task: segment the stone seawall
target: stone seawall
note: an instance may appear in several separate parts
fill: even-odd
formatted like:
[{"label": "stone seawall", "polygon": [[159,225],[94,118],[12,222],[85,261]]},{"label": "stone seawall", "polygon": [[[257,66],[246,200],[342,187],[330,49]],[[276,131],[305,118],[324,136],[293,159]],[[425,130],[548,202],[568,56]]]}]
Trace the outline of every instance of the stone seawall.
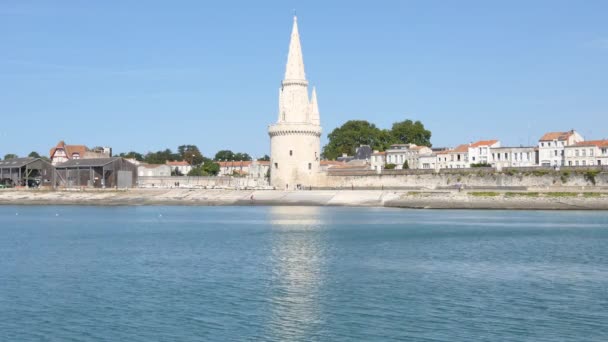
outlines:
[{"label": "stone seawall", "polygon": [[484,170],[465,170],[459,171],[453,170],[448,173],[436,173],[430,172],[424,173],[400,174],[396,173],[356,175],[340,174],[328,174],[319,178],[319,189],[421,189],[441,189],[456,188],[462,185],[465,189],[486,188],[500,188],[518,190],[533,189],[570,188],[594,188],[599,189],[608,188],[608,172],[593,170],[566,170],[556,171],[542,170],[491,172]]}]

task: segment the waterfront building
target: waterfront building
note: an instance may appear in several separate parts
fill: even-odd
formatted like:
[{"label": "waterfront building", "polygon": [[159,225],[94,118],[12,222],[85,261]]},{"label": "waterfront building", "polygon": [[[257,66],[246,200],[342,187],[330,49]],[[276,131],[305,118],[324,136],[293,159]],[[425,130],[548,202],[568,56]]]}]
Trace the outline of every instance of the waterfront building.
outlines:
[{"label": "waterfront building", "polygon": [[60,141],[56,146],[51,149],[49,155],[52,165],[56,165],[72,160],[84,159],[103,158],[107,158],[111,157],[112,151],[110,147],[97,147],[90,149],[84,145],[67,145],[64,141]]},{"label": "waterfront building", "polygon": [[551,166],[556,167],[565,165],[565,147],[584,141],[584,138],[579,133],[574,130],[572,130],[565,132],[553,132],[547,133],[540,138],[538,146],[539,152],[539,162],[540,166]]},{"label": "waterfront building", "polygon": [[380,173],[386,164],[386,152],[384,152],[374,151],[371,156],[370,166],[372,170],[374,170]]},{"label": "waterfront building", "polygon": [[279,90],[279,99],[278,118],[276,123],[269,126],[268,131],[270,137],[271,153],[271,173],[270,181],[271,185],[278,189],[291,189],[304,188],[314,185],[320,170],[320,143],[321,129],[316,90],[313,88],[311,96],[309,98],[308,83],[306,79],[297,18],[294,16],[286,68],[284,79]]},{"label": "waterfront building", "polygon": [[221,161],[217,162],[221,168],[217,176],[248,176],[254,178],[262,179],[267,176],[270,165],[270,161]]},{"label": "waterfront building", "polygon": [[170,166],[166,164],[155,164],[139,163],[137,166],[137,172],[139,177],[171,177],[172,170]]},{"label": "waterfront building", "polygon": [[394,164],[396,165],[395,169],[403,169],[405,163],[407,162],[410,169],[416,169],[421,168],[419,164],[419,157],[422,155],[431,155],[432,153],[431,148],[424,146],[418,146],[414,144],[392,144],[389,149],[386,150],[386,164]]},{"label": "waterfront building", "polygon": [[451,150],[442,151],[437,153],[437,164],[439,169],[470,168],[469,157],[469,144],[462,144]]},{"label": "waterfront building", "polygon": [[608,140],[595,140],[591,141],[584,141],[565,147],[565,158],[567,166],[604,166],[608,165]]},{"label": "waterfront building", "polygon": [[488,162],[493,167],[499,170],[505,167],[531,167],[538,166],[537,157],[537,147],[497,147],[490,149],[490,158]]},{"label": "waterfront building", "polygon": [[469,160],[471,164],[490,164],[490,149],[502,146],[499,140],[482,140],[474,143],[469,144],[468,151]]},{"label": "waterfront building", "polygon": [[188,174],[192,169],[193,168],[188,162],[184,161],[167,161],[166,164],[171,167],[171,172],[172,174],[181,175],[188,175]]},{"label": "waterfront building", "polygon": [[429,170],[427,169],[437,170],[439,169],[438,158],[437,154],[433,153],[432,154],[422,155],[420,155],[418,159],[419,167],[420,169],[424,169]]}]

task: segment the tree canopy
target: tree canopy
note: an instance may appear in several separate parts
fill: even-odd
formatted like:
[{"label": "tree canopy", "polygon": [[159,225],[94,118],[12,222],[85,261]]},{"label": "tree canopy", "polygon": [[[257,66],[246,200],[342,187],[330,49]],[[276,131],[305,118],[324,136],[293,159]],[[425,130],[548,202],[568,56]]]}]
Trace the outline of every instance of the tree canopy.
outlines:
[{"label": "tree canopy", "polygon": [[268,155],[264,155],[264,156],[258,159],[258,161],[270,161],[270,156]]},{"label": "tree canopy", "polygon": [[384,151],[393,144],[405,144],[412,143],[421,146],[431,146],[431,131],[425,129],[423,124],[419,121],[406,120],[394,123],[391,130],[386,130],[378,128],[374,124],[364,120],[350,120],[332,131],[328,136],[329,142],[323,149],[323,157],[327,159],[335,159],[345,153],[349,155],[354,155],[357,147],[361,145],[368,145],[375,150]]},{"label": "tree canopy", "polygon": [[249,154],[245,153],[235,153],[229,150],[221,150],[216,153],[214,160],[219,161],[250,161],[253,159],[252,158]]},{"label": "tree canopy", "polygon": [[127,153],[120,153],[120,155],[119,156],[123,158],[134,159],[138,161],[143,161],[144,159],[144,158],[143,154],[137,152],[131,151]]},{"label": "tree canopy", "polygon": [[392,137],[389,131],[380,129],[373,124],[363,120],[349,120],[341,126],[335,129],[328,135],[329,141],[327,145],[323,148],[323,156],[327,159],[334,159],[345,153],[349,155],[354,155],[355,149],[361,145],[369,145],[372,149],[383,150],[387,148],[392,142]]},{"label": "tree canopy", "polygon": [[391,134],[393,138],[396,143],[408,144],[410,143],[415,144],[421,146],[431,146],[431,131],[425,129],[424,125],[419,121],[406,120],[401,122],[397,122],[392,125]]},{"label": "tree canopy", "polygon": [[4,160],[6,160],[18,158],[19,157],[15,154],[8,153],[10,154],[6,154],[4,157]]},{"label": "tree canopy", "polygon": [[164,164],[168,161],[182,161],[183,159],[181,155],[177,153],[173,153],[170,148],[163,151],[149,152],[144,156],[144,162],[151,164]]},{"label": "tree canopy", "polygon": [[208,158],[203,157],[202,165],[197,166],[193,168],[188,174],[188,176],[215,176],[219,173],[220,169],[220,165],[212,160]]},{"label": "tree canopy", "polygon": [[178,152],[183,160],[187,161],[191,165],[199,165],[203,163],[203,156],[196,145],[182,145],[178,147]]}]

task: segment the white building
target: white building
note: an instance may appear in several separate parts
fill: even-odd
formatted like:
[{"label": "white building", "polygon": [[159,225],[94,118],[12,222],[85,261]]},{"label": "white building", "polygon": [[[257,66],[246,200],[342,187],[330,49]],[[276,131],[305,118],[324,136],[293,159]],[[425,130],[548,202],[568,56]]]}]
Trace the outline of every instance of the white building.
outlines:
[{"label": "white building", "polygon": [[390,146],[390,148],[386,150],[386,164],[395,164],[397,169],[403,169],[404,164],[407,162],[409,169],[416,169],[421,168],[419,161],[419,157],[422,155],[431,155],[432,151],[429,147],[423,146],[418,146],[414,144],[395,144]]},{"label": "white building", "polygon": [[536,158],[536,147],[498,147],[490,149],[490,156],[489,163],[498,170],[499,170],[505,167],[531,167],[538,166]]},{"label": "white building", "polygon": [[490,149],[502,146],[499,140],[483,140],[473,143],[469,144],[468,151],[468,155],[470,164],[490,164]]},{"label": "white building", "polygon": [[173,174],[174,173],[180,175],[188,175],[188,174],[192,169],[193,168],[188,162],[184,161],[167,161],[166,164],[170,166]]},{"label": "white building", "polygon": [[171,166],[164,164],[152,164],[140,163],[137,168],[138,176],[141,177],[171,177]]},{"label": "white building", "polygon": [[438,169],[468,168],[470,167],[469,156],[469,144],[462,144],[451,150],[442,151],[437,153],[437,163]]},{"label": "white building", "polygon": [[547,133],[540,138],[538,147],[539,149],[539,162],[540,166],[561,166],[565,165],[565,147],[584,141],[584,139],[580,134],[573,130],[566,132],[553,132]]},{"label": "white building", "polygon": [[567,166],[604,166],[608,165],[608,140],[596,140],[592,141],[585,141],[576,143],[576,144],[565,147],[565,158]]},{"label": "white building", "polygon": [[421,169],[428,169],[439,170],[438,155],[433,153],[433,154],[419,156],[419,165]]},{"label": "white building", "polygon": [[315,88],[313,88],[311,98],[309,98],[308,83],[306,79],[297,21],[297,17],[294,16],[293,24],[285,74],[279,93],[279,110],[277,122],[269,127],[268,131],[271,145],[271,185],[278,189],[294,189],[314,185],[319,174],[320,164],[320,138],[322,130],[320,124],[320,118]]},{"label": "white building", "polygon": [[265,178],[268,173],[270,166],[270,162],[266,161],[228,161],[224,162],[216,162],[220,165],[220,170],[217,176],[237,176],[261,179]]},{"label": "white building", "polygon": [[384,152],[374,151],[371,156],[370,159],[370,165],[371,169],[376,171],[380,173],[386,164],[386,152]]}]

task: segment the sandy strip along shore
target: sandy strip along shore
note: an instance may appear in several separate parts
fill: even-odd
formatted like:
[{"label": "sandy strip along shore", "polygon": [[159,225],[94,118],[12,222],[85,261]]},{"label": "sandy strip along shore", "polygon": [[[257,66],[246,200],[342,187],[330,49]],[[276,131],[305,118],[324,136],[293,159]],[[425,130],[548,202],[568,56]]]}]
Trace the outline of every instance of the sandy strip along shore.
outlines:
[{"label": "sandy strip along shore", "polygon": [[75,191],[0,190],[0,205],[98,205],[102,206],[123,205],[181,205],[204,206],[233,205],[290,205],[387,207],[429,209],[514,209],[537,210],[608,210],[608,192],[488,192],[425,191],[337,190],[297,191],[247,190],[156,189],[132,189],[127,191],[103,190]]}]

